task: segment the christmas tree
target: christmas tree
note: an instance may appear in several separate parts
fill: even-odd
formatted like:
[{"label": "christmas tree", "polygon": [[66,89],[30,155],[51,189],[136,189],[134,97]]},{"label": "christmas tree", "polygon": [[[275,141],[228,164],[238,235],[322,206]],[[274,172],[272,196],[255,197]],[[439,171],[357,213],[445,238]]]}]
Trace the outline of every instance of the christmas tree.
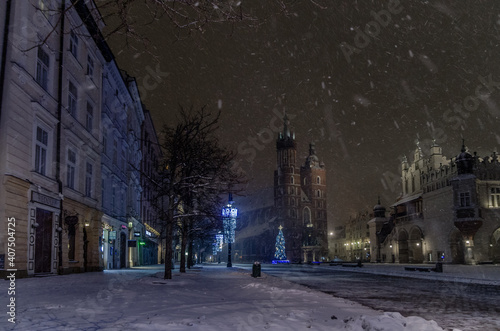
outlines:
[{"label": "christmas tree", "polygon": [[282,230],[283,227],[280,224],[279,231],[279,232],[276,238],[275,250],[274,259],[282,261],[286,260],[285,245],[285,239]]}]

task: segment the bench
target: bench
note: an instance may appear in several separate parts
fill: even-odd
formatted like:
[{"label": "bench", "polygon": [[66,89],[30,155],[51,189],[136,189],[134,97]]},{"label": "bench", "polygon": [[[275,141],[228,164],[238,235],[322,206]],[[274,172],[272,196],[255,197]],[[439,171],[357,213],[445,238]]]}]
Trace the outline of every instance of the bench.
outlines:
[{"label": "bench", "polygon": [[406,271],[411,271],[428,272],[432,272],[430,271],[437,272],[443,272],[443,268],[442,263],[438,263],[440,262],[436,263],[435,267],[418,267],[414,266],[408,267],[404,267]]},{"label": "bench", "polygon": [[342,266],[345,267],[361,267],[363,266],[361,262],[357,262],[359,263],[342,263]]},{"label": "bench", "polygon": [[427,272],[434,271],[435,268],[431,267],[405,267],[405,270],[408,271],[414,271]]}]

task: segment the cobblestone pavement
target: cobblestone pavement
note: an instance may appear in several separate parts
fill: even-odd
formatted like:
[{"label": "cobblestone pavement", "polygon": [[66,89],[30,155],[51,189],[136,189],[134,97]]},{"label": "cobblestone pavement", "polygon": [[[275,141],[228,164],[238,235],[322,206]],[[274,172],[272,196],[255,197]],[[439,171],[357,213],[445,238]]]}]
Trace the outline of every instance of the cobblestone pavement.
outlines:
[{"label": "cobblestone pavement", "polygon": [[263,266],[263,270],[266,274],[283,278],[335,296],[348,299],[379,310],[399,312],[405,316],[415,315],[434,320],[443,328],[450,329],[457,328],[463,330],[500,330],[500,286],[459,283],[455,282],[408,278],[351,272],[342,270],[331,270],[309,266]]}]

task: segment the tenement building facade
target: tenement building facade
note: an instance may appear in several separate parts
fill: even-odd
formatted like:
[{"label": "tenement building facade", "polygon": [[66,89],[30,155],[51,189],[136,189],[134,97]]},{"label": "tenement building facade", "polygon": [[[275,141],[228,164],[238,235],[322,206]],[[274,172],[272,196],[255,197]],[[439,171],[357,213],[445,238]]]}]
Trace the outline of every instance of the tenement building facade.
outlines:
[{"label": "tenement building facade", "polygon": [[[142,157],[140,139],[144,112],[136,83],[117,68],[110,50],[100,32],[104,25],[93,1],[34,1],[9,1],[0,3],[0,55],[0,274],[13,267],[17,270],[18,277],[40,274],[79,272],[125,267],[140,263],[138,248],[132,245],[136,235],[142,239],[144,235],[140,209],[141,200],[140,163]],[[13,248],[7,243],[15,241],[15,260],[8,260]],[[10,230],[9,220],[15,220],[15,231]]]},{"label": "tenement building facade", "polygon": [[420,147],[416,148],[411,162],[405,159],[402,163],[402,177],[403,195],[391,206],[390,217],[386,219],[384,207],[377,206],[378,210],[374,210],[374,218],[368,222],[370,228],[371,252],[371,262],[417,263],[434,262],[469,264],[500,262],[500,165],[497,153],[484,157],[469,153],[464,145],[456,157],[449,159],[442,155],[441,147],[434,143],[430,150],[429,156],[425,156]]}]

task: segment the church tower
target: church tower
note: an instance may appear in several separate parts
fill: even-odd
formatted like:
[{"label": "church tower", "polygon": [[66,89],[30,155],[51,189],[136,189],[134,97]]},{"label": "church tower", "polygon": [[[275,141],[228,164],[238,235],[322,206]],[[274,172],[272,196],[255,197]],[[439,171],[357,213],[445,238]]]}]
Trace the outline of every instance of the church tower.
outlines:
[{"label": "church tower", "polygon": [[312,141],[309,146],[309,154],[305,162],[300,171],[301,177],[301,188],[302,188],[300,213],[303,232],[302,252],[303,254],[303,262],[320,261],[328,255],[327,220],[327,208],[326,169],[324,163],[320,162],[316,152],[315,145]]},{"label": "church tower", "polygon": [[290,131],[288,118],[285,113],[284,120],[283,131],[280,132],[276,143],[277,155],[277,168],[274,174],[274,203],[278,217],[278,221],[283,227],[283,232],[285,237],[286,249],[286,255],[291,262],[301,262],[302,230],[299,220],[299,209],[301,188],[300,187],[300,169],[297,165],[296,156],[297,153],[296,148],[295,135]]}]

